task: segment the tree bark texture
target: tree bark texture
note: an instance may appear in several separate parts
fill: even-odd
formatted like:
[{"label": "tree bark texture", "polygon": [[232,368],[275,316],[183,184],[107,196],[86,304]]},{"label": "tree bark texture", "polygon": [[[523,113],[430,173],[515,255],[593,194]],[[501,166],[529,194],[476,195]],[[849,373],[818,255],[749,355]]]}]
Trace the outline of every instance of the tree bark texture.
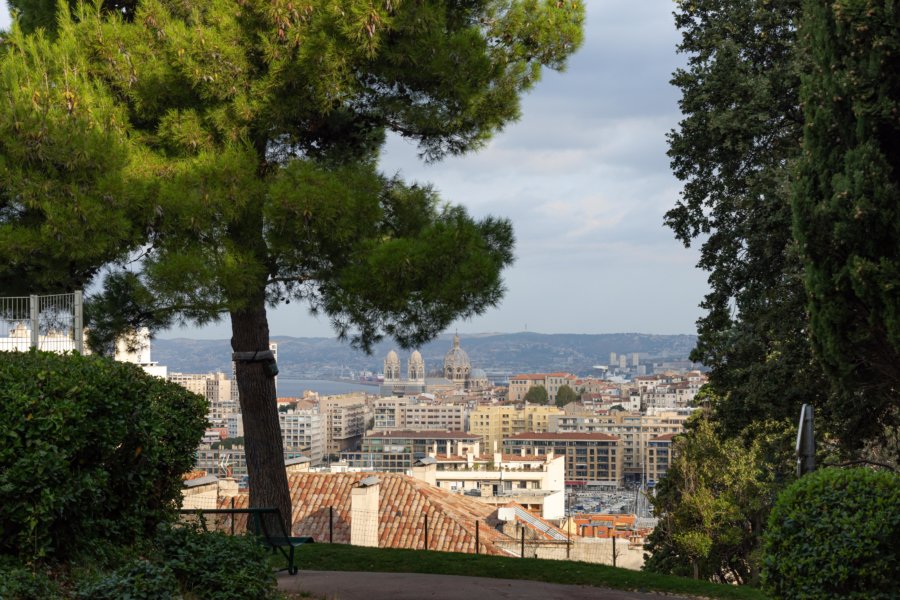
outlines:
[{"label": "tree bark texture", "polygon": [[[292,508],[285,467],[282,437],[276,402],[276,389],[274,377],[269,375],[264,362],[245,362],[237,361],[235,365],[244,430],[246,460],[249,479],[251,507],[275,507],[280,510],[285,527],[290,534]],[[269,351],[269,331],[264,300],[261,296],[242,309],[231,312],[232,336],[232,349],[237,352]],[[271,534],[279,535],[277,528]]]}]

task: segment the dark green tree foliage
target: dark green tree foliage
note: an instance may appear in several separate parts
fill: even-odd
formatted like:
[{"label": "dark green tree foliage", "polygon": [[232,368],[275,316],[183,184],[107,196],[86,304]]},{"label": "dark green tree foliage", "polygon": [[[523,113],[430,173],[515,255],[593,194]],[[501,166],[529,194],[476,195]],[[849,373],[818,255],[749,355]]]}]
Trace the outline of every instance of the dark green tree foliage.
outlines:
[{"label": "dark green tree foliage", "polygon": [[568,404],[580,400],[578,395],[569,385],[561,385],[557,392],[555,402],[556,406],[562,407]]},{"label": "dark green tree foliage", "polygon": [[823,469],[803,477],[780,494],[771,513],[765,539],[763,586],[772,599],[854,598],[871,600],[895,598],[900,587],[900,525],[900,478],[896,473],[859,469]]},{"label": "dark green tree foliage", "polygon": [[802,123],[798,96],[800,67],[795,45],[801,0],[698,0],[678,2],[675,18],[683,38],[678,50],[688,55],[688,66],[675,72],[672,82],[683,92],[680,106],[685,117],[669,138],[673,172],[685,184],[679,202],[667,215],[666,222],[687,246],[702,239],[700,267],[709,271],[710,290],[701,305],[707,312],[698,322],[699,340],[691,358],[711,367],[710,382],[720,400],[714,408],[718,425],[726,435],[734,436],[757,418],[795,419],[803,402],[823,405],[828,385],[811,352],[806,329],[806,300],[801,265],[792,240],[788,166],[801,153]]},{"label": "dark green tree foliage", "polygon": [[[59,36],[74,36],[86,57],[88,74],[117,98],[126,112],[133,145],[130,164],[147,185],[149,202],[136,220],[150,224],[144,257],[134,271],[114,274],[102,302],[123,310],[92,321],[95,338],[106,346],[123,325],[163,325],[182,319],[200,323],[228,316],[232,324],[232,348],[237,352],[267,351],[269,338],[266,309],[283,301],[304,301],[330,319],[339,335],[366,349],[386,334],[408,347],[433,337],[457,318],[480,314],[502,297],[501,269],[511,262],[513,239],[510,223],[499,218],[471,219],[462,208],[442,205],[432,189],[381,176],[373,166],[387,130],[417,141],[426,159],[475,150],[519,113],[519,94],[536,84],[542,67],[559,68],[581,42],[583,9],[580,3],[543,0],[483,0],[467,3],[311,0],[204,0],[199,2],[141,1],[131,18],[79,9],[74,24],[61,15]],[[260,362],[238,362],[236,371],[245,425],[252,504],[290,509],[271,372]],[[19,1],[24,20],[33,4]]]},{"label": "dark green tree foliage", "polygon": [[812,340],[833,378],[852,395],[852,400],[834,409],[855,437],[844,441],[857,444],[882,436],[886,428],[900,425],[900,210],[900,13],[896,2],[879,3],[844,0],[834,2],[806,1],[801,41],[812,65],[802,84],[803,109],[806,120],[803,157],[798,166],[798,176],[794,201],[794,230],[803,254],[809,298]]},{"label": "dark green tree foliage", "polygon": [[1,352],[0,357],[0,497],[0,554],[11,554],[29,560],[45,557],[65,558],[80,553],[89,554],[104,540],[127,544],[154,532],[158,522],[172,517],[182,494],[182,475],[192,467],[194,451],[206,426],[206,404],[204,399],[176,385],[145,374],[140,368],[100,357],[64,356],[40,352],[20,353]]},{"label": "dark green tree foliage", "polygon": [[529,388],[524,397],[523,400],[528,403],[546,405],[550,399],[546,388],[542,385],[537,385]]},{"label": "dark green tree foliage", "polygon": [[127,116],[123,108],[114,104],[102,86],[87,76],[90,70],[70,31],[52,44],[45,39],[24,36],[18,29],[9,34],[0,48],[0,134],[0,289],[4,295],[66,291],[84,287],[104,263],[122,256],[139,244],[144,225],[133,214],[140,203],[140,184],[128,178]]}]

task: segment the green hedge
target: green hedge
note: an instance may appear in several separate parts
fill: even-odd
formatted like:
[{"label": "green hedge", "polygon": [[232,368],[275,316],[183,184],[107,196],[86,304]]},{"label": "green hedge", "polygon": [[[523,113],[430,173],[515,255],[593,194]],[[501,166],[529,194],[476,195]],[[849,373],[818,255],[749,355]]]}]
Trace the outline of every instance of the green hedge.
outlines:
[{"label": "green hedge", "polygon": [[0,554],[15,555],[28,562],[47,557],[62,559],[103,546],[108,540],[123,545],[154,533],[158,523],[172,517],[181,492],[181,475],[192,467],[196,447],[206,426],[206,404],[204,399],[176,385],[145,374],[139,367],[93,356],[0,352]]},{"label": "green hedge", "polygon": [[764,542],[763,589],[774,598],[795,599],[848,598],[896,598],[900,585],[900,475],[865,469],[823,469],[803,477],[780,494],[770,516]]}]

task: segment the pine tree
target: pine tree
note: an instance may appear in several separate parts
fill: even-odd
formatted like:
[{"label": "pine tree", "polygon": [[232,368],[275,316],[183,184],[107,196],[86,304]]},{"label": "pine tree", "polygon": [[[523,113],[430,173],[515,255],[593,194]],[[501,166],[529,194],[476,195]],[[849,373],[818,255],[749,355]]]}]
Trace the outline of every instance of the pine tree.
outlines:
[{"label": "pine tree", "polygon": [[[265,356],[269,342],[267,307],[298,300],[328,317],[339,335],[365,350],[386,334],[408,348],[435,336],[455,319],[481,313],[502,298],[501,270],[512,261],[513,230],[505,219],[471,219],[463,208],[442,204],[433,189],[382,176],[375,168],[378,152],[389,130],[416,142],[427,160],[476,150],[519,113],[519,95],[536,84],[542,67],[560,68],[581,42],[583,8],[578,2],[485,0],[464,3],[342,0],[204,0],[188,3],[165,0],[140,1],[131,15],[78,8],[73,22],[60,14],[60,36],[76,36],[92,77],[109,90],[126,112],[133,142],[130,159],[145,185],[147,202],[137,220],[149,223],[140,266],[113,273],[95,305],[92,340],[109,343],[122,327],[187,320],[199,323],[229,317],[232,327],[232,347],[238,358]],[[290,510],[270,360],[238,360],[236,370],[243,414],[252,506],[278,506],[286,518]],[[18,2],[25,19],[29,2]]]}]

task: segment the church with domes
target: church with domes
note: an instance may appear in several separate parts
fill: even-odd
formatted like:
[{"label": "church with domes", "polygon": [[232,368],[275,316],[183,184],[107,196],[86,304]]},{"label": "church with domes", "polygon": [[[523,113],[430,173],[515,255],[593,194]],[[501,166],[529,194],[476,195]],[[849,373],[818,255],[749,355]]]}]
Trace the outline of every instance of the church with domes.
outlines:
[{"label": "church with domes", "polygon": [[455,389],[459,391],[473,391],[487,389],[490,384],[484,371],[480,369],[472,369],[468,354],[461,348],[459,335],[454,335],[452,345],[444,358],[442,377],[427,378],[424,360],[419,350],[413,352],[408,361],[404,378],[400,358],[396,351],[390,350],[384,361],[384,380],[381,390],[381,396],[399,396],[438,391],[445,391]]}]

